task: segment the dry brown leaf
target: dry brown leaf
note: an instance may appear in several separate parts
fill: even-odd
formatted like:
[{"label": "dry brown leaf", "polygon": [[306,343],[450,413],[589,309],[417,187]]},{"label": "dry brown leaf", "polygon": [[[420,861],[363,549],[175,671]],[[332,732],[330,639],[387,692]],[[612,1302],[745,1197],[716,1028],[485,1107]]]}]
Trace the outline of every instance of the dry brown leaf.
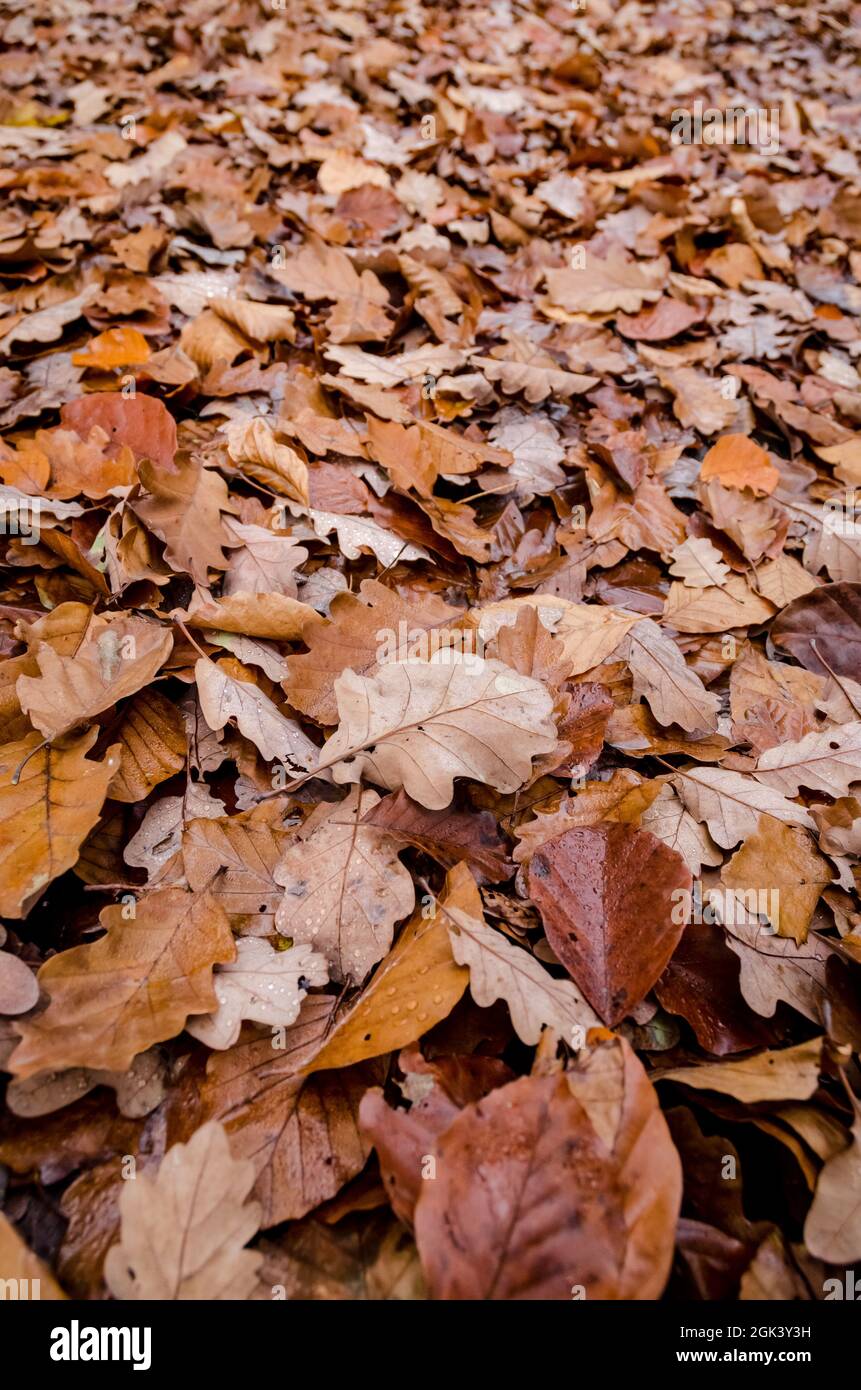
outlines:
[{"label": "dry brown leaf", "polygon": [[111,618],[94,615],[74,655],[61,655],[47,643],[40,643],[34,654],[40,671],[39,677],[23,675],[18,679],[17,690],[19,701],[35,726],[50,741],[79,725],[91,722],[97,715],[123,698],[133,694],[153,680],[172,650],[173,638],[168,630],[145,619],[111,615]]},{"label": "dry brown leaf", "polygon": [[166,888],[143,896],[130,911],[127,905],[104,908],[99,920],[108,933],[93,944],[74,947],[51,957],[39,971],[39,983],[51,1001],[44,1012],[17,1026],[21,1040],[9,1064],[15,1075],[24,1079],[44,1070],[82,1066],[118,1071],[127,1069],[135,1055],[180,1031],[189,1015],[212,1012],[217,1004],[212,977],[213,965],[234,959],[235,947],[224,910],[210,894],[195,895],[178,888]]},{"label": "dry brown leaf", "polygon": [[310,944],[328,959],[334,979],[361,981],[390,948],[395,923],[411,913],[415,898],[411,876],[398,859],[398,844],[383,833],[361,823],[363,816],[380,800],[376,793],[355,788],[345,800],[333,808],[325,803],[318,807],[303,825],[300,840],[288,847],[273,877],[286,890],[275,918],[278,930],[293,941]]},{"label": "dry brown leaf", "polygon": [[749,1104],[780,1100],[807,1100],[817,1088],[821,1061],[822,1037],[781,1050],[761,1052],[738,1061],[712,1062],[662,1071],[657,1079],[664,1081],[676,1081],[693,1088],[717,1091]]},{"label": "dry brown leaf", "polygon": [[229,542],[221,514],[236,511],[221,475],[190,460],[182,460],[177,470],[158,469],[146,460],[140,467],[141,482],[149,495],[136,499],[132,505],[135,513],[154,534],[165,543],[165,557],[177,569],[190,574],[197,584],[207,586],[209,569],[226,569],[227,561],[221,547]]},{"label": "dry brown leaf", "polygon": [[258,416],[248,419],[243,417],[233,421],[226,430],[228,452],[232,460],[250,477],[280,495],[304,505],[309,506],[308,468],[303,459],[289,445],[277,442],[271,423]]},{"label": "dry brown leaf", "polygon": [[551,716],[553,699],[539,682],[512,671],[501,662],[444,649],[429,661],[394,662],[381,667],[375,677],[362,677],[345,670],[334,684],[341,722],[327,744],[320,765],[330,766],[336,782],[351,783],[362,777],[393,790],[402,787],[415,800],[430,809],[442,809],[452,801],[455,777],[470,777],[507,792],[517,790],[530,775],[532,757],[552,751],[557,739]]},{"label": "dry brown leaf", "polygon": [[821,893],[832,881],[833,871],[825,858],[818,853],[809,834],[803,830],[789,826],[768,816],[763,816],[758,827],[722,870],[722,882],[740,894],[744,903],[752,903],[754,912],[766,912],[778,936],[792,938],[798,945],[806,941],[813,914]]},{"label": "dry brown leaf", "polygon": [[94,762],[85,757],[97,739],[97,730],[61,740],[56,746],[47,746],[37,733],[0,748],[0,865],[2,872],[0,911],[4,917],[24,918],[49,883],[75,864],[83,840],[98,820],[109,784],[119,768],[120,756],[116,745],[108,750],[102,762]]},{"label": "dry brown leaf", "polygon": [[135,1181],[123,1184],[119,1202],[121,1225],[120,1241],[107,1252],[104,1276],[113,1296],[120,1300],[240,1300],[250,1298],[256,1286],[262,1256],[244,1248],[259,1228],[261,1210],[258,1203],[247,1200],[255,1178],[252,1163],[232,1158],[224,1128],[213,1120],[196,1131],[187,1144],[175,1144],[164,1157],[155,1176],[140,1172]]}]

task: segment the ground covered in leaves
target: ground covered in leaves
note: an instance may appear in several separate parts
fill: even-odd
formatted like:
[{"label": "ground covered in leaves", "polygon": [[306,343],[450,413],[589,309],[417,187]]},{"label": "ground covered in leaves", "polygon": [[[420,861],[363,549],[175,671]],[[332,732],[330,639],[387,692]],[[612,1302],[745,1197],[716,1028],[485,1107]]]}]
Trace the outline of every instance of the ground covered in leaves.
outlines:
[{"label": "ground covered in leaves", "polygon": [[[40,1278],[43,1298],[831,1299],[848,1293],[861,1250],[861,922],[856,891],[861,842],[861,379],[857,33],[849,4],[371,3],[11,0],[0,19],[0,498],[0,915],[0,1278]],[[755,107],[768,122],[769,141],[675,137],[680,117]]]}]

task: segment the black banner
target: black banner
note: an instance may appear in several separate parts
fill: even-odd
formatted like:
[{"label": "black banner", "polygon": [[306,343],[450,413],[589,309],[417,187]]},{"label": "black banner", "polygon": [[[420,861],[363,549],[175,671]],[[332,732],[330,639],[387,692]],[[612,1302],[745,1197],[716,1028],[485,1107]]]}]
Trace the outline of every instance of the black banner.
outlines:
[{"label": "black banner", "polygon": [[0,1305],[0,1324],[7,1339],[12,1334],[34,1372],[61,1381],[84,1371],[89,1380],[101,1370],[146,1376],[187,1373],[242,1377],[310,1373],[308,1364],[318,1358],[320,1375],[360,1373],[368,1355],[403,1357],[405,1343],[413,1349],[401,1373],[411,1379],[433,1375],[435,1354],[440,1357],[439,1374],[450,1377],[452,1356],[487,1370],[498,1352],[500,1368],[512,1367],[511,1354],[558,1356],[560,1343],[522,1342],[522,1336],[562,1336],[579,1371],[607,1375],[664,1373],[672,1369],[755,1365],[765,1375],[791,1367],[820,1373],[850,1364],[859,1338],[857,1309],[845,1301],[794,1303],[590,1303],[573,1300],[571,1304],[522,1302],[514,1304],[400,1303],[396,1306],[355,1302],[137,1303],[7,1302]]}]

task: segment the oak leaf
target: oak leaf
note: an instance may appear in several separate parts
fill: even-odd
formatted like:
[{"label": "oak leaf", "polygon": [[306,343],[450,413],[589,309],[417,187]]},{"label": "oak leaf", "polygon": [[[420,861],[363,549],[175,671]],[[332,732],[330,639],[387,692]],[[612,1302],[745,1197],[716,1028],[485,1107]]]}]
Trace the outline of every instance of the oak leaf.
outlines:
[{"label": "oak leaf", "polygon": [[116,1071],[127,1069],[135,1055],[157,1042],[176,1036],[190,1014],[211,1013],[217,1006],[212,977],[213,965],[233,960],[236,951],[225,913],[211,894],[194,895],[179,888],[166,888],[143,896],[135,906],[135,917],[126,919],[124,906],[105,907],[99,919],[107,934],[92,944],[74,947],[51,957],[40,969],[38,982],[51,999],[46,1011],[17,1026],[21,1040],[9,1064],[15,1075],[24,1078],[43,1070],[83,1066]]},{"label": "oak leaf", "polygon": [[378,580],[363,580],[358,593],[337,594],[330,606],[330,622],[309,626],[304,638],[309,652],[288,657],[287,693],[292,706],[324,725],[339,722],[334,680],[347,668],[359,675],[372,675],[378,670],[380,662],[409,655],[414,644],[423,640],[423,634],[428,633],[427,643],[432,644],[434,630],[454,628],[460,613],[432,593],[423,593],[408,602]]},{"label": "oak leaf", "polygon": [[506,792],[516,791],[531,774],[531,757],[552,751],[557,739],[552,719],[552,698],[539,682],[512,671],[501,662],[444,649],[427,662],[413,661],[384,664],[374,677],[363,677],[346,670],[337,680],[335,688],[341,723],[325,747],[323,760],[339,783],[358,781],[361,776],[390,789],[402,788],[427,809],[442,809],[452,802],[455,777],[470,777]]},{"label": "oak leaf", "polygon": [[98,820],[109,785],[119,766],[119,748],[109,748],[102,762],[89,761],[85,756],[96,740],[97,731],[93,729],[77,737],[64,739],[55,746],[46,746],[37,733],[0,747],[0,868],[3,874],[0,889],[0,914],[15,919],[25,917],[48,884],[75,864],[82,842]]},{"label": "oak leaf", "polygon": [[210,1048],[226,1049],[237,1043],[243,1019],[280,1028],[296,1022],[308,985],[324,985],[329,978],[324,958],[305,945],[293,946],[283,951],[275,950],[265,939],[246,937],[236,942],[236,959],[215,967],[213,982],[218,1008],[209,1014],[196,1016],[187,1022],[186,1031]]},{"label": "oak leaf", "polygon": [[195,665],[195,676],[201,708],[207,724],[214,731],[221,730],[231,719],[235,719],[239,729],[257,748],[266,761],[279,760],[292,771],[308,767],[319,754],[315,744],[304,734],[298,722],[285,716],[253,681],[241,679],[244,668],[230,658],[217,664],[202,657]]},{"label": "oak leaf", "polygon": [[105,1262],[105,1279],[114,1297],[121,1300],[241,1300],[250,1298],[257,1283],[261,1255],[244,1248],[259,1228],[261,1210],[257,1202],[247,1200],[255,1178],[252,1163],[232,1157],[223,1126],[211,1121],[197,1130],[187,1144],[175,1144],[169,1149],[154,1177],[142,1171],[133,1182],[123,1183],[119,1201],[121,1229],[120,1242],[109,1250]]},{"label": "oak leaf", "polygon": [[33,723],[50,741],[78,725],[90,722],[105,709],[149,684],[169,656],[173,645],[172,634],[162,626],[140,618],[110,615],[93,617],[74,655],[61,655],[47,643],[40,643],[35,654],[40,672],[38,677],[23,675],[17,681],[18,699]]},{"label": "oak leaf", "polygon": [[363,817],[380,800],[375,792],[356,788],[336,807],[322,803],[303,825],[298,842],[288,846],[273,877],[286,890],[276,915],[276,928],[295,942],[306,943],[322,953],[330,963],[334,979],[363,980],[372,966],[382,959],[391,946],[395,923],[411,913],[415,898],[411,876],[397,858],[399,846],[383,832],[362,824]]}]

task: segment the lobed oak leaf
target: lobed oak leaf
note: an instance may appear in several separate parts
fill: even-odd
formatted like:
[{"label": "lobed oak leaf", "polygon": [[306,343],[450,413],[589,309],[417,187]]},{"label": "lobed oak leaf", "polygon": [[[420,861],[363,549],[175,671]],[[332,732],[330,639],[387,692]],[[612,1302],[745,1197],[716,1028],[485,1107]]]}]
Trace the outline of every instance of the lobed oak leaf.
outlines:
[{"label": "lobed oak leaf", "polygon": [[[433,593],[424,593],[409,602],[377,580],[363,580],[358,593],[337,594],[330,606],[330,621],[309,627],[303,635],[309,650],[307,654],[291,655],[287,660],[289,674],[285,686],[292,706],[323,724],[335,724],[339,721],[334,682],[343,670],[349,669],[360,675],[375,674],[381,661],[391,660],[396,655],[406,656],[414,644],[424,640],[423,634],[428,634],[427,643],[433,645],[435,630],[454,628],[461,614]],[[408,650],[400,652],[404,643]]]},{"label": "lobed oak leaf", "polygon": [[244,1248],[259,1228],[261,1210],[257,1202],[247,1200],[255,1178],[252,1163],[232,1158],[224,1128],[212,1120],[196,1131],[187,1144],[175,1144],[169,1149],[154,1176],[140,1172],[135,1181],[123,1184],[119,1200],[121,1230],[119,1243],[109,1250],[105,1262],[105,1279],[114,1297],[121,1300],[240,1300],[252,1297],[262,1256]]},{"label": "lobed oak leaf", "polygon": [[295,942],[308,943],[327,957],[335,979],[363,980],[372,966],[382,959],[391,946],[394,924],[412,912],[415,896],[411,875],[397,858],[399,846],[384,833],[361,823],[364,817],[380,800],[375,792],[356,788],[334,808],[324,803],[305,821],[299,841],[288,846],[273,876],[285,891],[276,915],[276,928]]},{"label": "lobed oak leaf", "polygon": [[15,919],[25,917],[47,885],[75,864],[83,840],[98,820],[111,781],[119,767],[119,748],[109,748],[102,762],[87,760],[86,755],[96,741],[97,731],[93,729],[77,737],[65,738],[53,747],[33,733],[0,748],[0,867],[3,873],[0,888],[0,914]]},{"label": "lobed oak leaf", "polygon": [[697,821],[705,822],[717,844],[728,850],[757,830],[760,815],[764,813],[788,824],[814,830],[815,825],[810,815],[804,808],[753,778],[724,768],[691,768],[677,774],[673,779],[675,788],[686,807]]},{"label": "lobed oak leaf", "polygon": [[52,956],[39,970],[39,983],[51,999],[44,1012],[17,1026],[21,1040],[9,1064],[15,1076],[25,1078],[44,1070],[83,1066],[118,1071],[127,1069],[135,1056],[154,1044],[177,1035],[190,1014],[212,1012],[217,1005],[212,978],[213,965],[234,959],[235,947],[225,912],[210,894],[195,895],[178,888],[166,888],[143,896],[135,906],[135,917],[125,917],[125,906],[105,907],[99,919],[107,934],[92,944],[79,946]]},{"label": "lobed oak leaf", "polygon": [[89,723],[108,707],[148,685],[166,661],[173,647],[173,635],[160,625],[134,616],[113,615],[92,617],[75,654],[61,655],[48,642],[40,643],[34,654],[41,674],[37,676],[21,675],[16,686],[19,702],[37,728],[51,741],[80,724]]},{"label": "lobed oak leaf", "polygon": [[583,267],[548,270],[546,278],[550,300],[571,313],[608,313],[618,309],[632,314],[639,311],[644,302],[659,301],[669,266],[663,257],[653,262],[638,262],[628,258],[619,244],[613,244],[605,258],[590,252]]},{"label": "lobed oak leaf", "polygon": [[235,668],[240,676],[244,670],[238,662],[229,667],[231,657],[217,664],[202,657],[195,665],[195,676],[201,708],[208,727],[215,731],[221,730],[230,720],[235,719],[240,732],[254,744],[267,762],[279,760],[292,771],[309,767],[318,756],[318,749],[304,733],[297,721],[284,716],[256,684],[230,675],[229,670]]},{"label": "lobed oak leaf", "polygon": [[196,1016],[187,1022],[186,1031],[208,1047],[221,1050],[229,1048],[237,1042],[243,1019],[280,1028],[296,1022],[308,985],[323,985],[329,979],[325,959],[305,945],[293,946],[283,951],[276,950],[265,939],[245,937],[236,942],[236,959],[216,966],[213,979],[217,1007],[212,1013]]},{"label": "lobed oak leaf", "polygon": [[706,690],[697,673],[687,665],[679,648],[653,620],[645,618],[634,625],[625,641],[623,651],[632,673],[635,693],[645,698],[658,722],[665,726],[676,724],[690,733],[705,733],[715,731],[720,703],[718,697]]},{"label": "lobed oak leaf", "polygon": [[356,782],[363,776],[390,789],[402,788],[427,809],[442,809],[452,802],[455,777],[469,777],[507,792],[516,790],[530,777],[532,757],[552,751],[557,737],[552,718],[552,698],[538,681],[512,671],[502,663],[444,648],[428,661],[395,662],[382,666],[373,678],[344,671],[334,685],[341,722],[327,744],[320,765],[330,767],[336,783]]},{"label": "lobed oak leaf", "polygon": [[803,786],[835,798],[845,795],[852,784],[861,781],[861,720],[856,720],[839,727],[811,733],[794,742],[782,743],[767,749],[759,756],[754,774],[759,781],[787,796],[797,795],[799,787]]}]

